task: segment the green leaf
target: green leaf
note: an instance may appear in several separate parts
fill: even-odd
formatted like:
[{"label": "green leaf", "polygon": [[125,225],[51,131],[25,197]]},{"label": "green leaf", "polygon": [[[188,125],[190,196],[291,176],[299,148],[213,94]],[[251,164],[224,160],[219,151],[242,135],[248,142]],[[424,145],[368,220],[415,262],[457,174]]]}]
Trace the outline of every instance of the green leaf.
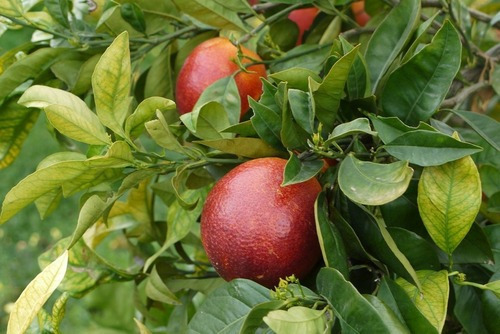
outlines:
[{"label": "green leaf", "polygon": [[348,221],[367,250],[381,261],[392,271],[418,285],[420,284],[414,269],[404,254],[399,249],[381,219],[378,219],[365,208],[349,201],[347,202],[348,216]]},{"label": "green leaf", "polygon": [[371,37],[366,48],[365,57],[369,70],[372,92],[375,93],[381,79],[403,48],[413,33],[414,28],[420,17],[420,0],[408,0],[402,1],[392,9],[375,31]]},{"label": "green leaf", "polygon": [[[381,103],[384,114],[398,117],[404,122],[411,125],[417,125],[419,121],[425,121],[429,119],[439,106],[447,94],[453,80],[460,68],[461,62],[461,43],[458,33],[450,22],[446,21],[442,27],[433,38],[432,42],[390,75],[381,97]],[[404,90],[404,94],[399,93]]]},{"label": "green leaf", "polygon": [[20,17],[23,15],[24,11],[23,4],[21,0],[0,0],[0,12],[3,14],[10,16],[16,17]]},{"label": "green leaf", "polygon": [[249,120],[231,126],[223,130],[222,132],[231,133],[237,134],[243,137],[254,137],[258,136],[250,120]]},{"label": "green leaf", "polygon": [[102,54],[96,54],[85,61],[80,67],[77,75],[74,79],[74,84],[70,88],[71,92],[77,95],[81,95],[85,93],[91,89],[92,81],[92,75],[97,64]]},{"label": "green leaf", "polygon": [[357,134],[368,134],[374,136],[378,134],[371,130],[370,123],[367,118],[357,118],[355,120],[337,125],[333,130],[326,141],[325,141],[324,145],[328,145],[337,140],[345,137]]},{"label": "green leaf", "polygon": [[311,79],[309,80],[312,90],[316,108],[316,116],[318,119],[324,126],[326,131],[331,131],[336,118],[341,99],[344,93],[344,88],[352,65],[356,57],[358,51],[358,47],[355,47],[336,62],[320,84]]},{"label": "green leaf", "polygon": [[20,153],[22,145],[28,136],[35,123],[38,118],[39,112],[24,107],[18,104],[15,99],[9,99],[1,105],[0,118],[0,170],[11,165]]},{"label": "green leaf", "polygon": [[227,77],[223,78],[216,81],[207,87],[202,93],[193,109],[193,111],[209,102],[215,101],[216,102],[223,106],[227,115],[230,125],[233,125],[238,123],[240,119],[241,107],[241,101],[238,89],[233,75]]},{"label": "green leaf", "polygon": [[[475,263],[479,264],[494,263],[494,256],[492,251],[492,247],[482,227],[478,223],[473,223],[468,233],[462,241],[453,252],[453,263],[458,264],[471,264]],[[447,257],[443,252],[443,259],[447,259]],[[490,204],[491,199],[489,201]]]},{"label": "green leaf", "polygon": [[302,161],[294,154],[290,152],[290,157],[285,167],[283,181],[281,185],[283,187],[290,185],[304,182],[316,176],[320,172],[324,165],[324,160],[318,160]]},{"label": "green leaf", "polygon": [[205,104],[188,113],[182,115],[180,119],[189,130],[192,133],[198,138],[207,140],[231,137],[231,135],[226,133],[220,133],[225,129],[231,125],[228,115],[223,105],[216,101],[212,101]]},{"label": "green leaf", "polygon": [[288,89],[288,99],[290,104],[290,108],[294,119],[301,128],[305,130],[308,134],[312,134],[314,131],[314,119],[315,113],[314,106],[309,93],[305,92],[295,89]]},{"label": "green leaf", "polygon": [[[453,314],[454,316],[462,326],[464,331],[468,333],[483,334],[495,333],[495,330],[489,332],[486,327],[488,322],[493,322],[496,320],[485,318],[486,314],[483,313],[483,308],[481,304],[481,295],[485,294],[470,286],[461,286],[453,283],[454,293],[454,298]],[[493,297],[498,300],[496,296]]]},{"label": "green leaf", "polygon": [[208,296],[204,303],[198,309],[189,324],[189,333],[195,334],[238,333],[247,315],[251,310],[253,306],[270,300],[268,289],[254,282],[243,279],[236,279],[220,287]]},{"label": "green leaf", "polygon": [[402,321],[408,326],[412,333],[423,333],[436,334],[439,332],[420,311],[406,293],[404,289],[386,276],[383,276],[377,295],[385,304],[389,306],[400,319]]},{"label": "green leaf", "polygon": [[271,311],[283,308],[286,304],[286,301],[280,300],[273,300],[261,303],[253,307],[246,317],[240,329],[239,334],[252,334],[256,333],[258,329],[261,325],[264,317]]},{"label": "green leaf", "polygon": [[44,108],[47,118],[54,128],[55,128],[64,135],[75,140],[92,145],[108,145],[112,143],[108,135],[96,116],[91,112],[73,110],[65,106],[53,104]]},{"label": "green leaf", "polygon": [[7,330],[7,334],[13,334],[24,333],[29,327],[38,312],[49,298],[62,281],[65,275],[68,262],[68,252],[66,251],[59,257],[55,261],[50,264],[28,284],[15,303],[9,317]]},{"label": "green leaf", "polygon": [[324,62],[329,55],[330,51],[330,45],[328,44],[323,45],[311,44],[304,44],[296,47],[284,54],[269,66],[272,73],[278,72],[297,67],[308,69],[316,73],[320,73]]},{"label": "green leaf", "polygon": [[256,101],[252,98],[249,98],[250,105],[254,112],[254,114],[251,118],[251,122],[259,136],[261,138],[272,146],[277,149],[282,149],[281,137],[280,133],[282,126],[282,120],[281,116],[265,105]]},{"label": "green leaf", "polygon": [[349,279],[349,271],[346,251],[342,237],[336,226],[330,221],[328,211],[328,205],[325,192],[321,192],[315,202],[315,214],[316,228],[324,262],[326,266],[339,270],[345,278]]},{"label": "green leaf", "polygon": [[180,305],[182,304],[172,291],[167,287],[158,273],[155,266],[152,271],[147,281],[145,291],[148,298],[152,299],[159,302],[171,305]]},{"label": "green leaf", "polygon": [[68,5],[68,1],[66,0],[44,0],[44,4],[48,11],[51,16],[59,23],[65,27],[69,28],[68,13],[69,15]]},{"label": "green leaf", "polygon": [[[365,97],[366,93],[370,91],[370,80],[368,74],[366,61],[361,53],[358,53],[351,67],[348,78],[346,83],[347,93],[350,100],[361,99]],[[348,42],[340,35],[340,39],[344,53],[352,50],[353,46]]]},{"label": "green leaf", "polygon": [[401,196],[407,190],[413,174],[413,169],[409,167],[407,161],[400,161],[388,164],[382,164],[362,161],[357,159],[350,153],[342,162],[339,169],[338,182],[343,193],[348,197],[355,202],[367,205],[382,205],[390,202]]},{"label": "green leaf", "polygon": [[[310,137],[310,134],[308,133],[297,123],[292,114],[292,110],[289,108],[288,97],[288,90],[285,82],[279,84],[278,89],[276,96],[277,101],[281,104],[282,114],[282,123],[280,133],[281,140],[284,146],[289,150],[302,150],[306,149],[307,145],[306,146],[307,141]],[[310,117],[313,115],[309,116],[306,113],[306,117]]]},{"label": "green leaf", "polygon": [[212,278],[202,278],[198,279],[194,278],[183,278],[179,279],[171,278],[167,279],[167,285],[171,291],[175,293],[184,289],[188,289],[201,292],[206,295],[212,294],[210,293],[226,283],[222,278],[218,277]]},{"label": "green leaf", "polygon": [[465,237],[478,214],[481,203],[481,185],[478,170],[471,157],[467,157],[438,166],[424,168],[419,182],[418,193],[418,205],[421,217],[427,230],[437,246],[450,255]]},{"label": "green leaf", "polygon": [[419,289],[402,278],[398,278],[396,281],[405,291],[420,311],[438,331],[440,334],[443,328],[446,316],[449,294],[449,289],[448,272],[444,270],[438,272],[434,271],[423,270],[416,273],[421,284],[421,288]]},{"label": "green leaf", "polygon": [[136,30],[144,33],[146,30],[146,22],[144,17],[144,13],[141,8],[137,4],[133,3],[125,3],[120,6],[120,11],[122,18],[126,21]]},{"label": "green leaf", "polygon": [[217,28],[223,29],[247,31],[242,21],[236,12],[234,12],[232,8],[225,3],[215,1],[193,0],[174,0],[175,4],[179,7],[181,11],[204,23]]},{"label": "green leaf", "polygon": [[173,67],[171,56],[172,52],[172,45],[168,45],[165,49],[162,50],[161,56],[155,58],[147,74],[144,86],[144,95],[146,98],[156,96],[160,96],[172,99],[174,98],[174,91],[175,85],[173,71],[172,67]]},{"label": "green leaf", "polygon": [[341,322],[343,330],[350,333],[410,333],[402,324],[397,322],[389,321],[367,300],[363,297],[351,283],[347,281],[340,272],[332,268],[322,268],[319,273],[316,280],[317,287],[320,294],[325,297],[333,309],[336,316]]},{"label": "green leaf", "polygon": [[398,117],[384,117],[380,116],[376,117],[370,114],[370,118],[376,130],[378,135],[383,142],[387,144],[398,137],[408,132],[418,130],[436,131],[437,130],[425,123],[421,122],[419,123],[418,127],[412,127],[408,126],[401,121]]},{"label": "green leaf", "polygon": [[253,138],[237,137],[237,138],[213,140],[205,140],[195,142],[224,152],[250,158],[257,158],[273,156],[282,156],[285,154],[281,151],[277,150],[264,141],[258,138]]},{"label": "green leaf", "polygon": [[183,147],[172,133],[162,113],[157,109],[156,112],[158,119],[147,122],[144,125],[147,131],[158,145],[167,149],[173,151],[181,153],[186,153]]},{"label": "green leaf", "polygon": [[101,122],[117,134],[124,137],[123,124],[128,113],[129,103],[129,95],[131,88],[131,69],[128,32],[125,31],[118,36],[106,50],[96,65],[92,78],[92,84],[96,107],[98,116]]},{"label": "green leaf", "polygon": [[162,112],[174,110],[176,106],[174,101],[160,97],[150,97],[145,99],[139,104],[135,110],[126,120],[125,126],[125,130],[126,134],[133,137],[137,137],[143,132],[144,128],[144,123],[151,120],[154,116],[158,110]]},{"label": "green leaf", "polygon": [[412,163],[423,167],[440,165],[452,161],[456,160],[481,151],[481,148],[475,145],[459,141],[453,137],[436,132],[425,130],[416,130],[405,133],[391,141],[384,146],[385,150],[392,155],[400,160],[407,160]]},{"label": "green leaf", "polygon": [[19,86],[28,80],[37,77],[43,73],[54,63],[58,60],[60,55],[67,51],[67,49],[59,48],[42,48],[30,54],[7,68],[0,76],[0,101],[4,100],[7,97]]},{"label": "green leaf", "polygon": [[489,165],[480,165],[479,169],[482,185],[482,191],[486,194],[487,198],[492,196],[500,190],[500,168]]},{"label": "green leaf", "polygon": [[[388,227],[387,229],[394,240],[397,246],[409,261],[415,270],[437,270],[441,268],[441,266],[435,247],[431,243],[414,232],[398,227]],[[404,219],[404,217],[400,217],[400,219]]]},{"label": "green leaf", "polygon": [[304,333],[317,334],[321,334],[325,332],[326,322],[326,314],[325,316],[326,309],[320,310],[315,310],[301,306],[293,306],[286,311],[282,310],[277,310],[269,312],[263,319],[266,324],[275,332],[278,334],[299,334]]},{"label": "green leaf", "polygon": [[451,111],[460,117],[468,124],[485,140],[493,147],[498,151],[500,151],[500,123],[494,119],[485,115],[475,112],[464,111],[456,110]]},{"label": "green leaf", "polygon": [[275,81],[278,85],[281,82],[286,82],[288,87],[292,89],[300,90],[305,92],[308,91],[308,81],[310,76],[313,79],[318,82],[321,81],[321,77],[315,72],[309,69],[305,68],[297,67],[293,67],[278,72],[272,73],[269,77]]}]

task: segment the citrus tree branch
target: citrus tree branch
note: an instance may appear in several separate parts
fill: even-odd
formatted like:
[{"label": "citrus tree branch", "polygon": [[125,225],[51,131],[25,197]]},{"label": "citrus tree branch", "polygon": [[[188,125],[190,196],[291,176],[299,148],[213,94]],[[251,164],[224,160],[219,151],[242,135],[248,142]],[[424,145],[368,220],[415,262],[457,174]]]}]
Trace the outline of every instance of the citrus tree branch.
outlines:
[{"label": "citrus tree branch", "polygon": [[[471,16],[472,17],[479,21],[487,23],[491,23],[492,17],[480,11],[470,8],[468,8],[468,11]],[[442,2],[438,0],[423,0],[422,3],[422,7],[442,8]],[[500,29],[500,22],[497,22],[492,26],[498,29]]]},{"label": "citrus tree branch", "polygon": [[489,82],[484,81],[482,81],[465,88],[458,93],[458,94],[448,99],[444,100],[442,104],[441,103],[441,108],[451,108],[459,104],[465,100],[469,96],[482,89],[490,86]]}]

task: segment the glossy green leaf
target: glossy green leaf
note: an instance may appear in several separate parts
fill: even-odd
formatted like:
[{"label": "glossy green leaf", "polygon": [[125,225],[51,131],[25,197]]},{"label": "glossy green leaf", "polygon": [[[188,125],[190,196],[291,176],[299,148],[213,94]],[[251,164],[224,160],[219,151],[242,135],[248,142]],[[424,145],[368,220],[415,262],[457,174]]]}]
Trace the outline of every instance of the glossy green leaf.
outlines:
[{"label": "glossy green leaf", "polygon": [[68,18],[69,10],[68,1],[66,0],[44,0],[44,4],[47,9],[49,13],[57,22],[66,27],[69,27],[69,23]]},{"label": "glossy green leaf", "polygon": [[350,282],[346,281],[342,274],[334,268],[322,268],[319,273],[316,280],[317,287],[320,294],[325,297],[334,310],[335,315],[341,322],[343,330],[353,333],[409,333],[403,324],[388,321],[368,300],[364,298]]},{"label": "glossy green leaf", "polygon": [[378,134],[371,130],[370,123],[367,118],[357,118],[355,120],[337,125],[330,134],[328,138],[324,144],[328,145],[337,140],[345,137],[357,134],[368,134],[374,136]]},{"label": "glossy green leaf", "polygon": [[370,76],[370,80],[373,94],[377,89],[380,81],[393,62],[401,51],[413,33],[414,28],[420,17],[420,0],[408,0],[401,2],[393,8],[385,18],[379,25],[369,40],[365,53],[365,57],[368,67],[368,72]]},{"label": "glossy green leaf", "polygon": [[321,192],[316,200],[314,208],[315,214],[316,228],[324,262],[326,266],[337,269],[345,278],[349,279],[349,273],[347,255],[342,237],[336,226],[330,221],[328,211],[328,204],[326,199],[325,192]]},{"label": "glossy green leaf", "polygon": [[500,151],[500,122],[492,118],[482,114],[475,112],[464,111],[458,110],[454,110],[453,113],[459,116],[468,124],[485,140],[493,147],[498,151]]},{"label": "glossy green leaf", "polygon": [[272,73],[283,71],[291,68],[298,67],[311,70],[316,73],[320,73],[324,62],[329,55],[330,49],[330,44],[321,45],[307,44],[302,44],[292,49],[283,55],[282,58],[278,59],[272,64],[269,66]]},{"label": "glossy green leaf", "polygon": [[189,324],[189,333],[195,334],[238,333],[247,315],[253,307],[261,303],[269,301],[269,290],[251,281],[243,279],[236,279],[220,287],[208,296],[204,303],[200,307],[193,317]]},{"label": "glossy green leaf", "polygon": [[205,104],[189,113],[184,114],[180,117],[182,122],[184,123],[191,133],[201,139],[209,140],[214,139],[218,139],[231,137],[231,134],[223,133],[222,131],[231,125],[228,115],[223,105],[216,101],[212,101]]},{"label": "glossy green leaf", "polygon": [[[348,78],[346,83],[347,93],[350,100],[361,99],[365,97],[366,93],[370,91],[370,80],[367,69],[367,65],[363,55],[358,52],[350,70]],[[339,38],[341,42],[344,53],[349,52],[353,47],[350,43],[341,36]]]},{"label": "glossy green leaf", "polygon": [[290,185],[304,182],[316,176],[320,172],[324,165],[323,160],[301,161],[295,154],[291,153],[290,157],[285,167],[283,181],[281,186],[285,187],[286,186]]},{"label": "glossy green leaf", "polygon": [[436,334],[439,332],[420,311],[406,293],[404,289],[393,281],[385,276],[381,282],[377,295],[387,306],[391,308],[401,321],[409,328],[412,333],[423,333]]},{"label": "glossy green leaf", "polygon": [[378,135],[383,142],[387,144],[398,137],[408,132],[418,130],[436,131],[437,130],[425,123],[421,122],[419,123],[418,127],[411,127],[403,123],[399,118],[395,117],[384,117],[380,116],[376,117],[370,114],[370,118],[376,130]]},{"label": "glossy green leaf", "polygon": [[181,153],[184,153],[184,149],[177,139],[172,133],[162,113],[157,110],[156,112],[158,119],[147,122],[144,125],[147,131],[155,141],[157,144],[169,150]]},{"label": "glossy green leaf", "polygon": [[49,265],[28,284],[15,303],[9,317],[7,330],[7,334],[13,334],[24,333],[28,328],[38,312],[56,289],[64,278],[66,272],[68,261],[68,252],[65,252]]},{"label": "glossy green leaf", "polygon": [[435,247],[427,240],[415,233],[399,227],[388,227],[387,229],[394,240],[397,246],[409,261],[415,270],[437,270],[441,268],[441,266]]},{"label": "glossy green leaf", "polygon": [[314,120],[315,112],[313,104],[309,93],[300,90],[294,89],[288,89],[288,99],[290,104],[290,108],[294,119],[300,127],[310,134],[314,133]]},{"label": "glossy green leaf", "polygon": [[77,95],[81,95],[90,90],[92,84],[91,79],[92,81],[92,75],[97,64],[102,54],[96,54],[88,59],[82,64],[74,81],[73,85],[69,87],[72,93]]},{"label": "glossy green leaf", "polygon": [[144,129],[144,123],[151,120],[156,114],[157,110],[163,112],[171,110],[174,110],[176,106],[174,101],[160,97],[151,97],[145,99],[139,104],[135,110],[126,120],[125,126],[125,130],[127,134],[133,137],[137,137],[141,134]]},{"label": "glossy green leaf", "polygon": [[[447,94],[453,80],[460,68],[461,62],[461,43],[458,33],[450,22],[446,21],[434,37],[431,43],[425,47],[407,62],[391,74],[384,88],[381,98],[381,103],[384,114],[399,117],[405,124],[417,125],[419,121],[425,121],[429,119],[439,106]],[[404,94],[399,93],[404,90]]]},{"label": "glossy green leaf", "polygon": [[151,272],[147,281],[145,291],[148,298],[158,301],[162,303],[173,305],[181,305],[180,300],[176,296],[167,286],[163,281],[156,269],[156,267],[154,267]]},{"label": "glossy green leaf", "polygon": [[238,123],[240,119],[241,105],[240,95],[233,76],[229,76],[224,78],[223,78],[216,81],[206,88],[202,93],[193,109],[195,110],[208,102],[216,101],[217,102],[224,107],[230,126]]},{"label": "glossy green leaf", "polygon": [[57,61],[59,56],[68,50],[61,48],[42,48],[32,53],[8,67],[0,76],[0,102],[8,96],[20,85],[29,79],[35,78],[42,74],[46,70],[54,63]]},{"label": "glossy green leaf", "polygon": [[481,151],[481,148],[475,145],[460,141],[450,136],[441,133],[425,130],[416,130],[405,133],[391,141],[384,146],[385,150],[400,160],[407,160],[411,163],[424,167],[441,165],[445,163],[450,162]]},{"label": "glossy green leaf", "polygon": [[268,76],[277,83],[286,82],[288,87],[291,89],[295,89],[300,90],[305,92],[308,91],[308,81],[310,76],[313,79],[318,82],[321,81],[321,77],[315,72],[309,69],[305,68],[298,67],[295,67],[276,72]]},{"label": "glossy green leaf", "polygon": [[393,239],[380,219],[378,219],[365,208],[349,201],[347,202],[348,216],[346,218],[354,230],[366,249],[378,259],[382,261],[390,270],[418,285],[420,284],[414,269],[406,257],[397,246]]},{"label": "glossy green leaf", "polygon": [[103,124],[122,137],[124,136],[123,124],[128,113],[129,103],[129,97],[131,86],[131,70],[129,44],[128,32],[125,31],[119,35],[107,49],[101,57],[95,68],[92,78],[92,85],[98,117]]},{"label": "glossy green leaf", "polygon": [[286,305],[286,301],[280,300],[272,300],[270,301],[264,302],[253,307],[246,317],[240,329],[239,334],[254,334],[263,323],[263,319],[270,311],[277,310],[282,308]]},{"label": "glossy green leaf", "polygon": [[420,46],[425,43],[428,37],[429,31],[432,27],[432,23],[433,23],[440,13],[436,11],[436,13],[420,24],[415,33],[415,36],[413,41],[409,47],[401,61],[402,64],[406,63],[410,58],[412,58]]},{"label": "glossy green leaf", "polygon": [[393,310],[381,300],[376,296],[367,294],[363,296],[377,311],[380,315],[384,322],[388,324],[392,328],[399,328],[401,331],[410,333],[407,327],[401,319],[399,319]]},{"label": "glossy green leaf", "polygon": [[144,87],[144,96],[147,98],[157,96],[165,97],[169,99],[173,99],[175,86],[173,70],[172,52],[172,46],[168,45],[161,53],[163,56],[155,58],[146,76]]},{"label": "glossy green leaf", "polygon": [[[276,94],[276,99],[281,106],[282,112],[282,124],[280,132],[281,141],[288,150],[303,150],[307,148],[307,141],[310,137],[310,134],[302,128],[300,124],[294,118],[292,110],[289,106],[288,95],[286,83],[283,82],[278,85],[278,91]],[[311,117],[306,114],[305,117]]]},{"label": "glossy green leaf", "polygon": [[249,98],[250,105],[254,112],[254,114],[251,118],[251,122],[259,136],[261,138],[268,143],[273,147],[277,149],[282,149],[281,138],[280,132],[282,127],[282,119],[280,115],[274,112],[268,107],[261,103],[257,102],[251,98]]},{"label": "glossy green leaf", "polygon": [[24,11],[23,4],[21,0],[0,0],[0,12],[6,15],[7,15],[15,17],[19,17],[23,15]]},{"label": "glossy green leaf", "polygon": [[318,119],[324,126],[326,131],[331,131],[336,118],[341,99],[344,93],[344,88],[352,65],[356,57],[358,51],[358,47],[356,47],[349,52],[337,61],[326,75],[321,83],[318,83],[311,79],[310,80],[310,86],[312,88],[316,109],[316,115]]},{"label": "glossy green leaf", "polygon": [[251,158],[256,158],[272,156],[284,156],[285,152],[277,150],[264,141],[258,138],[253,138],[237,137],[237,138],[214,140],[210,140],[198,141],[197,143],[219,150],[223,152],[241,156]]},{"label": "glossy green leaf", "polygon": [[[480,264],[494,263],[494,256],[492,251],[492,247],[482,227],[478,223],[473,223],[470,229],[464,238],[454,251],[452,255],[453,263],[460,264],[471,264],[475,263]],[[446,262],[447,256],[442,252],[442,262]]]},{"label": "glossy green leaf", "polygon": [[266,324],[277,334],[299,334],[304,333],[317,334],[321,334],[325,332],[326,322],[326,309],[320,310],[315,310],[301,306],[294,306],[286,310],[277,310],[269,312],[263,319]]},{"label": "glossy green leaf", "polygon": [[418,205],[421,216],[427,230],[437,246],[450,255],[461,242],[470,229],[479,210],[481,202],[481,185],[478,170],[471,157],[466,157],[461,159],[438,166],[424,168],[419,182],[418,199]]},{"label": "glossy green leaf", "polygon": [[250,120],[248,120],[231,126],[223,130],[222,132],[231,133],[237,134],[243,137],[254,137],[258,136]]},{"label": "glossy green leaf", "polygon": [[146,30],[146,22],[144,17],[144,13],[141,8],[137,4],[133,3],[125,3],[120,6],[120,11],[122,18],[126,21],[136,30],[144,33]]},{"label": "glossy green leaf", "polygon": [[407,189],[413,174],[413,169],[408,166],[408,162],[404,161],[400,161],[388,164],[382,164],[362,161],[357,159],[352,155],[348,155],[342,162],[340,166],[338,178],[339,185],[343,193],[352,200],[358,203],[369,205],[382,205],[390,202],[402,195]]},{"label": "glossy green leaf", "polygon": [[236,12],[229,6],[225,2],[197,0],[174,0],[175,4],[179,7],[181,11],[204,23],[214,27],[224,29],[246,31],[246,28],[242,21]]},{"label": "glossy green leaf", "polygon": [[462,286],[455,284],[453,285],[454,291],[454,301],[453,314],[463,328],[467,333],[482,334],[495,333],[495,331],[489,332],[486,327],[486,323],[492,320],[488,319],[484,319],[484,316],[480,298],[481,292],[473,287],[469,286]]},{"label": "glossy green leaf", "polygon": [[443,328],[446,316],[449,294],[449,289],[448,272],[444,270],[438,272],[434,271],[425,270],[416,272],[421,284],[421,288],[419,289],[402,278],[398,278],[396,281],[405,291],[420,311],[438,331],[440,334]]},{"label": "glossy green leaf", "polygon": [[5,168],[12,164],[20,153],[22,145],[28,136],[35,123],[38,118],[39,112],[34,110],[29,109],[19,105],[15,99],[5,101],[1,106],[0,119],[0,169]]}]

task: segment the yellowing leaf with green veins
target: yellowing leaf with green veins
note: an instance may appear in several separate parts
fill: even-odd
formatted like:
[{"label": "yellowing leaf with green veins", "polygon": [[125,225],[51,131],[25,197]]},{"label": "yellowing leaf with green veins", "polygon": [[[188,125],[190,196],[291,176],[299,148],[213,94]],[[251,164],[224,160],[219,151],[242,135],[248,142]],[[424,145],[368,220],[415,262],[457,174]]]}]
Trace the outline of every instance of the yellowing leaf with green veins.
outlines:
[{"label": "yellowing leaf with green veins", "polygon": [[124,137],[123,124],[127,116],[130,101],[129,96],[131,85],[131,69],[128,33],[125,31],[118,36],[107,49],[102,56],[96,66],[92,78],[92,84],[96,107],[98,117],[102,123],[120,136]]},{"label": "yellowing leaf with green veins", "polygon": [[66,272],[68,260],[68,252],[66,251],[52,263],[48,265],[45,269],[32,280],[21,294],[17,301],[15,302],[13,310],[10,315],[7,330],[7,334],[15,334],[24,333],[29,327],[31,323],[43,305],[49,298],[62,281]]},{"label": "yellowing leaf with green veins", "polygon": [[0,0],[0,13],[10,16],[17,17],[23,16],[22,15],[24,11],[23,7],[22,0]]},{"label": "yellowing leaf with green veins", "polygon": [[425,167],[420,178],[418,188],[418,206],[421,217],[427,230],[437,246],[450,255],[465,237],[470,229],[479,211],[481,203],[481,183],[478,170],[472,158],[468,156],[439,166]]},{"label": "yellowing leaf with green veins", "polygon": [[21,147],[38,118],[39,112],[35,110],[31,110],[17,104],[15,100],[10,100],[2,105],[2,110],[0,113],[0,169],[6,168],[8,166],[15,160],[21,151]]},{"label": "yellowing leaf with green veins", "polygon": [[322,310],[316,310],[300,306],[294,306],[287,310],[277,310],[269,312],[268,315],[263,318],[264,322],[275,332],[278,334],[298,334],[302,333],[315,334],[320,334],[324,333],[326,325],[326,308]]},{"label": "yellowing leaf with green veins", "polygon": [[83,100],[82,100],[77,96],[69,92],[60,89],[38,85],[34,85],[26,90],[19,100],[18,103],[27,107],[44,109],[42,108],[52,105],[59,105],[67,107],[88,117],[92,116],[87,114],[89,113],[93,114],[96,119],[98,118],[92,112]]},{"label": "yellowing leaf with green veins", "polygon": [[421,312],[438,331],[441,332],[443,328],[445,320],[449,295],[449,284],[447,271],[443,270],[438,272],[427,270],[417,271],[417,275],[422,287],[420,291],[419,289],[402,278],[398,278],[396,281],[405,291]]},{"label": "yellowing leaf with green veins", "polygon": [[92,117],[86,117],[64,106],[58,105],[50,105],[44,109],[50,123],[60,132],[64,135],[77,141],[93,145],[103,145],[110,144],[111,142],[109,137],[99,122],[100,121],[94,122],[92,121],[97,120]]}]

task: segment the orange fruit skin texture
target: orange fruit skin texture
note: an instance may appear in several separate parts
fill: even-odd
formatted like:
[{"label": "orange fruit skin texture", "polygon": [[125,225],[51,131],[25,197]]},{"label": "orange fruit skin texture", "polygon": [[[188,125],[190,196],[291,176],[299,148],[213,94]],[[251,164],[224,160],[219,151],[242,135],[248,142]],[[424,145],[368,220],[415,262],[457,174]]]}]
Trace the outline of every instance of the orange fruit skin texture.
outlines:
[{"label": "orange fruit skin texture", "polygon": [[[176,85],[176,101],[178,110],[180,114],[191,112],[197,101],[204,90],[213,83],[218,80],[231,75],[239,69],[238,65],[231,60],[237,58],[237,48],[226,38],[217,37],[203,42],[194,49],[187,58],[180,71]],[[248,73],[240,72],[235,76],[235,80],[239,93],[241,101],[241,117],[249,110],[248,96],[258,100],[262,92],[262,83],[259,77],[266,77],[266,70],[264,65],[253,65],[248,68],[248,70],[256,73]],[[243,54],[257,60],[262,60],[256,53],[242,46]],[[252,61],[244,57],[241,63],[249,63]]]},{"label": "orange fruit skin texture", "polygon": [[315,7],[308,8],[298,9],[291,12],[288,17],[289,19],[297,24],[299,28],[299,34],[296,45],[301,45],[304,33],[310,28],[319,10]]},{"label": "orange fruit skin texture", "polygon": [[262,158],[245,162],[232,170],[219,180],[208,195],[201,217],[201,240],[211,262],[221,277],[228,281],[237,278],[248,278],[270,288],[279,284],[279,279],[293,274],[302,279],[316,264],[321,253],[316,232],[314,213],[314,203],[321,188],[319,182],[315,179],[291,186],[281,187],[286,160],[278,158]]},{"label": "orange fruit skin texture", "polygon": [[358,1],[351,4],[351,9],[354,15],[354,17],[357,23],[361,26],[365,26],[368,21],[369,21],[371,17],[365,12],[364,7],[364,0],[362,1]]}]

